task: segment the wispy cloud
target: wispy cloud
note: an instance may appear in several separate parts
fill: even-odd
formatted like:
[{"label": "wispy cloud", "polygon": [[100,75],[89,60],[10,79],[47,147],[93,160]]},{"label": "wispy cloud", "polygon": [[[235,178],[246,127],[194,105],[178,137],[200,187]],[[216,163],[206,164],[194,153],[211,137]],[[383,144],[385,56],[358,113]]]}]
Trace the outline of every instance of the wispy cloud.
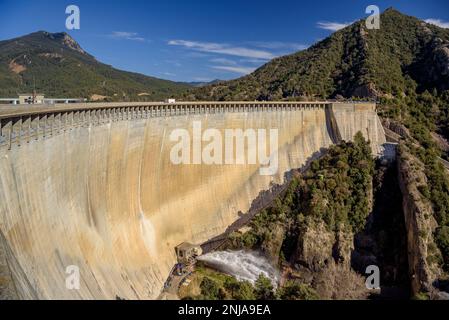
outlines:
[{"label": "wispy cloud", "polygon": [[243,47],[233,46],[228,44],[220,43],[204,42],[181,40],[171,40],[167,42],[170,45],[182,46],[183,47],[194,50],[204,52],[214,53],[227,55],[244,57],[260,59],[271,59],[276,56],[265,50],[252,49]]},{"label": "wispy cloud", "polygon": [[226,58],[214,58],[210,60],[210,62],[226,65],[234,65],[238,64],[234,61]]},{"label": "wispy cloud", "polygon": [[138,35],[138,33],[134,32],[116,31],[109,35],[112,38],[126,40],[139,41],[143,42],[147,40],[146,39]]},{"label": "wispy cloud", "polygon": [[250,73],[254,71],[255,69],[255,68],[240,66],[212,66],[213,69],[225,71],[234,73],[243,74],[245,75]]},{"label": "wispy cloud", "polygon": [[244,63],[259,64],[263,64],[267,62],[267,60],[259,59],[239,59],[239,62]]},{"label": "wispy cloud", "polygon": [[271,41],[265,42],[261,41],[257,41],[255,42],[250,42],[255,46],[261,48],[263,48],[275,50],[292,50],[297,51],[306,49],[309,46],[300,43],[288,42]]},{"label": "wispy cloud", "polygon": [[435,25],[442,28],[448,28],[449,30],[449,22],[445,21],[444,21],[440,19],[428,18],[430,19],[423,20],[427,23]]},{"label": "wispy cloud", "polygon": [[193,81],[198,82],[210,82],[214,79],[211,78],[205,77],[195,77],[194,76]]},{"label": "wispy cloud", "polygon": [[351,24],[351,22],[343,22],[345,23],[335,22],[323,21],[321,22],[317,22],[317,26],[318,28],[332,31],[337,31]]}]

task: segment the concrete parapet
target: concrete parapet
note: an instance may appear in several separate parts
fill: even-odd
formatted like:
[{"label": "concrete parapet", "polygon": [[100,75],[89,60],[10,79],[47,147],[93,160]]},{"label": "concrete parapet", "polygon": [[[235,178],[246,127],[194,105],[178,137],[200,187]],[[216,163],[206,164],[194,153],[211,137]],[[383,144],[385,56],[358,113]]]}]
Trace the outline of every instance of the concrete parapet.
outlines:
[{"label": "concrete parapet", "polygon": [[[8,150],[13,146],[19,146],[24,142],[50,137],[75,128],[101,125],[109,122],[139,120],[154,117],[168,117],[195,114],[216,114],[220,113],[297,111],[302,109],[319,108],[329,108],[330,104],[326,102],[214,102],[197,103],[185,102],[176,104],[150,103],[139,104],[135,103],[95,103],[42,105],[38,106],[30,105],[0,106],[0,128],[6,128],[0,139],[0,146],[6,146]],[[10,133],[8,125],[12,120],[14,125]]]}]

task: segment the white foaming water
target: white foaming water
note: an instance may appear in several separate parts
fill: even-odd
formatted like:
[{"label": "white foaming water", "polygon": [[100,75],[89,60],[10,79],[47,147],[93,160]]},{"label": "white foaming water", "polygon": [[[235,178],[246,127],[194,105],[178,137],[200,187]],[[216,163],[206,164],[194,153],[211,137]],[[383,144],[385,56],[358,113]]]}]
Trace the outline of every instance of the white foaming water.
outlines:
[{"label": "white foaming water", "polygon": [[266,277],[272,280],[273,285],[277,287],[279,277],[279,273],[270,263],[265,257],[258,253],[253,251],[216,251],[198,257],[198,260],[203,262],[207,265],[225,273],[234,276],[238,281],[246,280],[254,284],[261,273]]}]

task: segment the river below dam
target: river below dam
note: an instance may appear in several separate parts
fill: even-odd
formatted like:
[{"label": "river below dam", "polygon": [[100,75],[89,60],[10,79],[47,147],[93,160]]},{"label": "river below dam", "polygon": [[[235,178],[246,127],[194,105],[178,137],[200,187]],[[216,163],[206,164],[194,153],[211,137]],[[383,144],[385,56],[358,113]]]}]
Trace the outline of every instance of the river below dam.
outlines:
[{"label": "river below dam", "polygon": [[255,251],[244,251],[246,250],[232,251],[229,250],[225,251],[214,251],[198,257],[198,260],[202,262],[208,266],[235,277],[238,281],[249,281],[253,285],[261,273],[266,277],[272,280],[274,286],[277,287],[280,278],[278,270],[272,266],[265,256]]}]

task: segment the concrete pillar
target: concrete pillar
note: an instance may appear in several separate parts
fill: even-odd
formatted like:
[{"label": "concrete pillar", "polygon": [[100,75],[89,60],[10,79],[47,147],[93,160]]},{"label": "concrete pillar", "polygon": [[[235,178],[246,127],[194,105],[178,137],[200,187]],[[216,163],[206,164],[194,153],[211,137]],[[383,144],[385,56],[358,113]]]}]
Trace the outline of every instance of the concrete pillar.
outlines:
[{"label": "concrete pillar", "polygon": [[94,115],[94,111],[92,110],[86,110],[86,118],[87,124],[86,122],[87,127],[91,127],[93,125],[94,117],[95,119]]},{"label": "concrete pillar", "polygon": [[48,136],[50,136],[50,137],[54,135],[54,129],[55,115],[52,113],[48,115],[47,120],[47,125],[49,126],[48,130],[49,128]]},{"label": "concrete pillar", "polygon": [[92,121],[91,125],[92,124],[94,126],[98,125],[100,123],[100,119],[99,110],[95,109],[91,111]]},{"label": "concrete pillar", "polygon": [[81,111],[75,111],[73,115],[73,124],[74,128],[77,128],[81,126]]},{"label": "concrete pillar", "polygon": [[68,127],[68,117],[67,119],[68,115],[67,112],[63,112],[61,116],[61,124],[62,130],[60,131],[66,131]]},{"label": "concrete pillar", "polygon": [[81,110],[83,111],[80,111],[79,118],[79,123],[80,127],[85,127],[87,123],[86,115],[86,111],[85,110]]},{"label": "concrete pillar", "polygon": [[62,126],[61,113],[56,113],[55,118],[56,130],[56,134],[59,134],[62,130]]},{"label": "concrete pillar", "polygon": [[46,138],[47,134],[46,136],[47,117],[48,117],[46,114],[39,117],[39,134],[37,134],[43,138]]},{"label": "concrete pillar", "polygon": [[20,117],[13,120],[12,129],[12,144],[14,145],[20,146],[21,144],[22,126],[22,118]]},{"label": "concrete pillar", "polygon": [[69,130],[73,130],[74,126],[74,113],[73,111],[69,111],[68,113],[67,111],[67,125]]},{"label": "concrete pillar", "polygon": [[31,126],[30,139],[33,140],[38,140],[39,138],[39,121],[40,116],[38,115],[34,116],[33,116],[31,120]]},{"label": "concrete pillar", "polygon": [[31,116],[26,116],[23,122],[22,128],[23,132],[23,141],[26,141],[26,143],[29,143],[31,138]]},{"label": "concrete pillar", "polygon": [[4,138],[4,146],[9,150],[11,149],[12,141],[12,120],[11,120],[7,119],[9,120],[4,120],[5,122],[2,121],[1,134]]}]

